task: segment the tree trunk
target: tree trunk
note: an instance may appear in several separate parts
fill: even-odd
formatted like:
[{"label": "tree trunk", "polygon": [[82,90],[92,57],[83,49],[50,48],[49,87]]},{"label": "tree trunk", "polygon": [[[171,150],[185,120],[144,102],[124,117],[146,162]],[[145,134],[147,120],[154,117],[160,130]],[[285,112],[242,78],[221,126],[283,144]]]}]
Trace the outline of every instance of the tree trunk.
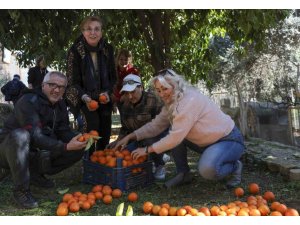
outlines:
[{"label": "tree trunk", "polygon": [[238,81],[235,81],[235,85],[237,90],[239,104],[240,106],[240,127],[242,133],[245,138],[248,138],[249,135],[248,134],[247,117],[247,114],[248,106],[244,103],[242,94],[242,90],[240,89],[240,85]]},{"label": "tree trunk", "polygon": [[155,71],[157,71],[170,66],[170,58],[169,60],[170,54],[170,15],[167,10],[135,10],[140,21],[141,26],[141,30],[143,31],[147,44],[149,48],[151,63]]}]

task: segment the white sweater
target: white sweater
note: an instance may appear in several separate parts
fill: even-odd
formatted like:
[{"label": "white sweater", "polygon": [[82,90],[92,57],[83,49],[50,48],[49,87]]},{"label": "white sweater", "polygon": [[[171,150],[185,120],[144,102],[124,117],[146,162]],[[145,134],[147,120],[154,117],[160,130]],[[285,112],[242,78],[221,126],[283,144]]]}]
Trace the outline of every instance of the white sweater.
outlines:
[{"label": "white sweater", "polygon": [[230,133],[234,126],[234,122],[228,115],[224,114],[216,104],[206,96],[193,88],[184,92],[183,98],[179,100],[178,105],[175,109],[177,112],[172,121],[169,121],[168,113],[165,105],[162,109],[161,113],[156,116],[153,120],[142,127],[134,131],[138,141],[147,138],[153,137],[158,135],[171,126],[169,134],[157,142],[152,145],[153,148],[156,153],[161,153],[175,147],[185,139],[201,147],[207,146],[215,142]]}]

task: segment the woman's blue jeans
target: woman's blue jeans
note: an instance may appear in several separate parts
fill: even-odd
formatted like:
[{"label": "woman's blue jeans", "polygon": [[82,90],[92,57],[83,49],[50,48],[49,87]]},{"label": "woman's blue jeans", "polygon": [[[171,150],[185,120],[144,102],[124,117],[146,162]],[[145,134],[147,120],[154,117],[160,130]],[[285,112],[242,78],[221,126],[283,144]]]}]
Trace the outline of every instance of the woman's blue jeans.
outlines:
[{"label": "woman's blue jeans", "polygon": [[175,162],[177,173],[186,172],[190,171],[187,158],[187,152],[188,148],[194,151],[202,154],[199,159],[198,164],[198,170],[201,176],[207,179],[214,180],[218,180],[223,178],[233,173],[236,169],[238,164],[237,163],[243,153],[245,149],[243,137],[239,129],[235,126],[229,135],[226,136],[215,143],[210,145],[206,147],[200,147],[193,143],[189,141],[185,140],[180,144],[174,148],[171,152]]}]

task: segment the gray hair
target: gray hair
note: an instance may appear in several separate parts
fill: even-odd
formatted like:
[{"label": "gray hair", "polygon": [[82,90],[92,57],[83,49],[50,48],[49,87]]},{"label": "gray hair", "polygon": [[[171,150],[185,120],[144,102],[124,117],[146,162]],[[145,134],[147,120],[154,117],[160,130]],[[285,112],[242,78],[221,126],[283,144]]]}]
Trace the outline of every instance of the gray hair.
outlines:
[{"label": "gray hair", "polygon": [[43,80],[43,83],[45,83],[49,81],[52,76],[56,76],[62,78],[66,81],[66,86],[67,84],[67,78],[62,72],[56,71],[52,71],[48,72],[45,76]]}]

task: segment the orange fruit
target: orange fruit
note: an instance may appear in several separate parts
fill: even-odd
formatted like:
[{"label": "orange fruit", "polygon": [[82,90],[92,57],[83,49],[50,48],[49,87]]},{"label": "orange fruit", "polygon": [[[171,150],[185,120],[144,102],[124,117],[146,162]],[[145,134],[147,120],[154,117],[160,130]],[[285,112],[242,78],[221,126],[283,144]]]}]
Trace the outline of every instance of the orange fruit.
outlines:
[{"label": "orange fruit", "polygon": [[94,199],[95,200],[96,198],[95,194],[93,192],[89,192],[91,193],[88,193],[87,198],[90,199]]},{"label": "orange fruit", "polygon": [[73,196],[75,197],[79,197],[83,194],[79,191],[77,191],[73,193]]},{"label": "orange fruit", "polygon": [[219,214],[220,210],[221,209],[217,206],[212,206],[210,209],[211,215],[213,216],[217,216]]},{"label": "orange fruit", "polygon": [[159,211],[161,208],[162,207],[158,205],[154,205],[152,208],[152,212],[154,215],[158,215]]},{"label": "orange fruit", "polygon": [[283,216],[287,210],[287,206],[283,204],[280,204],[276,206],[274,211],[277,211],[280,212]]},{"label": "orange fruit", "polygon": [[60,203],[59,203],[58,207],[64,207],[68,208],[68,204],[66,202],[62,202]]},{"label": "orange fruit", "polygon": [[128,197],[128,201],[132,202],[136,202],[138,200],[138,196],[137,193],[133,192],[129,193]]},{"label": "orange fruit", "polygon": [[146,203],[145,201],[142,208],[144,213],[148,214],[152,212],[153,204],[151,202],[147,201]]},{"label": "orange fruit", "polygon": [[299,213],[296,209],[292,208],[288,208],[285,213],[284,215],[287,216],[299,216]]},{"label": "orange fruit", "polygon": [[251,216],[261,216],[261,214],[259,210],[257,209],[250,209],[249,214]]},{"label": "orange fruit", "polygon": [[169,210],[169,214],[167,215],[172,216],[176,216],[177,214],[177,208],[175,207],[170,207]]},{"label": "orange fruit", "polygon": [[250,183],[248,187],[250,193],[253,194],[258,194],[259,192],[259,185],[255,183]]},{"label": "orange fruit", "polygon": [[101,103],[105,103],[107,100],[107,96],[103,94],[101,95],[99,95],[99,102]]},{"label": "orange fruit", "polygon": [[181,208],[184,208],[187,212],[188,214],[192,208],[190,205],[186,205]]},{"label": "orange fruit", "polygon": [[104,198],[103,197],[103,193],[99,191],[94,193],[97,200]]},{"label": "orange fruit", "polygon": [[281,203],[277,201],[273,201],[275,202],[272,202],[270,208],[274,211],[276,211],[276,207],[280,205]]},{"label": "orange fruit", "polygon": [[88,103],[88,107],[93,110],[96,110],[98,107],[98,102],[94,100],[92,100]]},{"label": "orange fruit", "polygon": [[169,209],[170,207],[171,206],[167,203],[162,203],[164,204],[161,204],[162,209],[163,207]]},{"label": "orange fruit", "polygon": [[270,210],[268,206],[266,205],[260,205],[258,208],[258,209],[260,212],[262,216],[267,216],[270,212]]},{"label": "orange fruit", "polygon": [[72,212],[78,212],[80,208],[79,203],[75,202],[72,202],[69,207],[69,210]]},{"label": "orange fruit", "polygon": [[68,208],[66,207],[58,207],[56,213],[57,216],[67,216],[68,214]]},{"label": "orange fruit", "polygon": [[282,216],[282,214],[281,213],[277,211],[272,211],[274,212],[271,212],[269,216]]},{"label": "orange fruit", "polygon": [[205,207],[201,207],[199,210],[199,212],[201,212],[205,214],[205,216],[210,216],[211,214],[209,208]]},{"label": "orange fruit", "polygon": [[102,193],[105,195],[111,195],[112,191],[111,187],[107,185],[104,185],[102,189]]},{"label": "orange fruit", "polygon": [[169,213],[167,208],[161,207],[161,209],[160,209],[158,214],[160,215],[158,216],[168,216],[168,212]]},{"label": "orange fruit", "polygon": [[182,208],[181,208],[179,209],[178,209],[176,213],[177,213],[177,216],[185,216],[187,213],[186,209]]},{"label": "orange fruit", "polygon": [[107,204],[111,204],[113,199],[111,195],[104,195],[104,197],[102,199],[103,203]]},{"label": "orange fruit", "polygon": [[244,195],[244,191],[243,188],[239,187],[234,189],[234,193],[236,197],[242,197]]},{"label": "orange fruit", "polygon": [[198,210],[194,208],[192,208],[189,213],[190,214],[193,216],[197,216],[198,212]]},{"label": "orange fruit", "polygon": [[120,198],[122,195],[122,191],[119,189],[114,189],[112,192],[113,199],[114,198]]},{"label": "orange fruit", "polygon": [[249,216],[249,212],[248,214],[247,210],[242,209],[240,210],[239,211],[237,215],[238,216]]},{"label": "orange fruit", "polygon": [[69,193],[65,193],[67,194],[64,194],[63,199],[62,198],[63,202],[67,202],[74,197],[73,196],[73,195]]},{"label": "orange fruit", "polygon": [[266,191],[263,196],[263,197],[266,201],[273,202],[275,200],[275,196],[273,192],[269,191]]},{"label": "orange fruit", "polygon": [[88,201],[84,201],[82,204],[81,208],[85,210],[86,210],[91,208],[91,205],[89,201],[87,200]]},{"label": "orange fruit", "polygon": [[85,140],[84,136],[80,136],[77,140],[80,142],[84,142]]},{"label": "orange fruit", "polygon": [[87,200],[90,204],[91,206],[95,205],[96,201],[95,199],[89,198]]},{"label": "orange fruit", "polygon": [[99,135],[98,131],[94,130],[89,131],[89,134],[93,136],[99,136]]},{"label": "orange fruit", "polygon": [[96,185],[92,188],[92,192],[98,192],[102,191],[103,185]]}]

